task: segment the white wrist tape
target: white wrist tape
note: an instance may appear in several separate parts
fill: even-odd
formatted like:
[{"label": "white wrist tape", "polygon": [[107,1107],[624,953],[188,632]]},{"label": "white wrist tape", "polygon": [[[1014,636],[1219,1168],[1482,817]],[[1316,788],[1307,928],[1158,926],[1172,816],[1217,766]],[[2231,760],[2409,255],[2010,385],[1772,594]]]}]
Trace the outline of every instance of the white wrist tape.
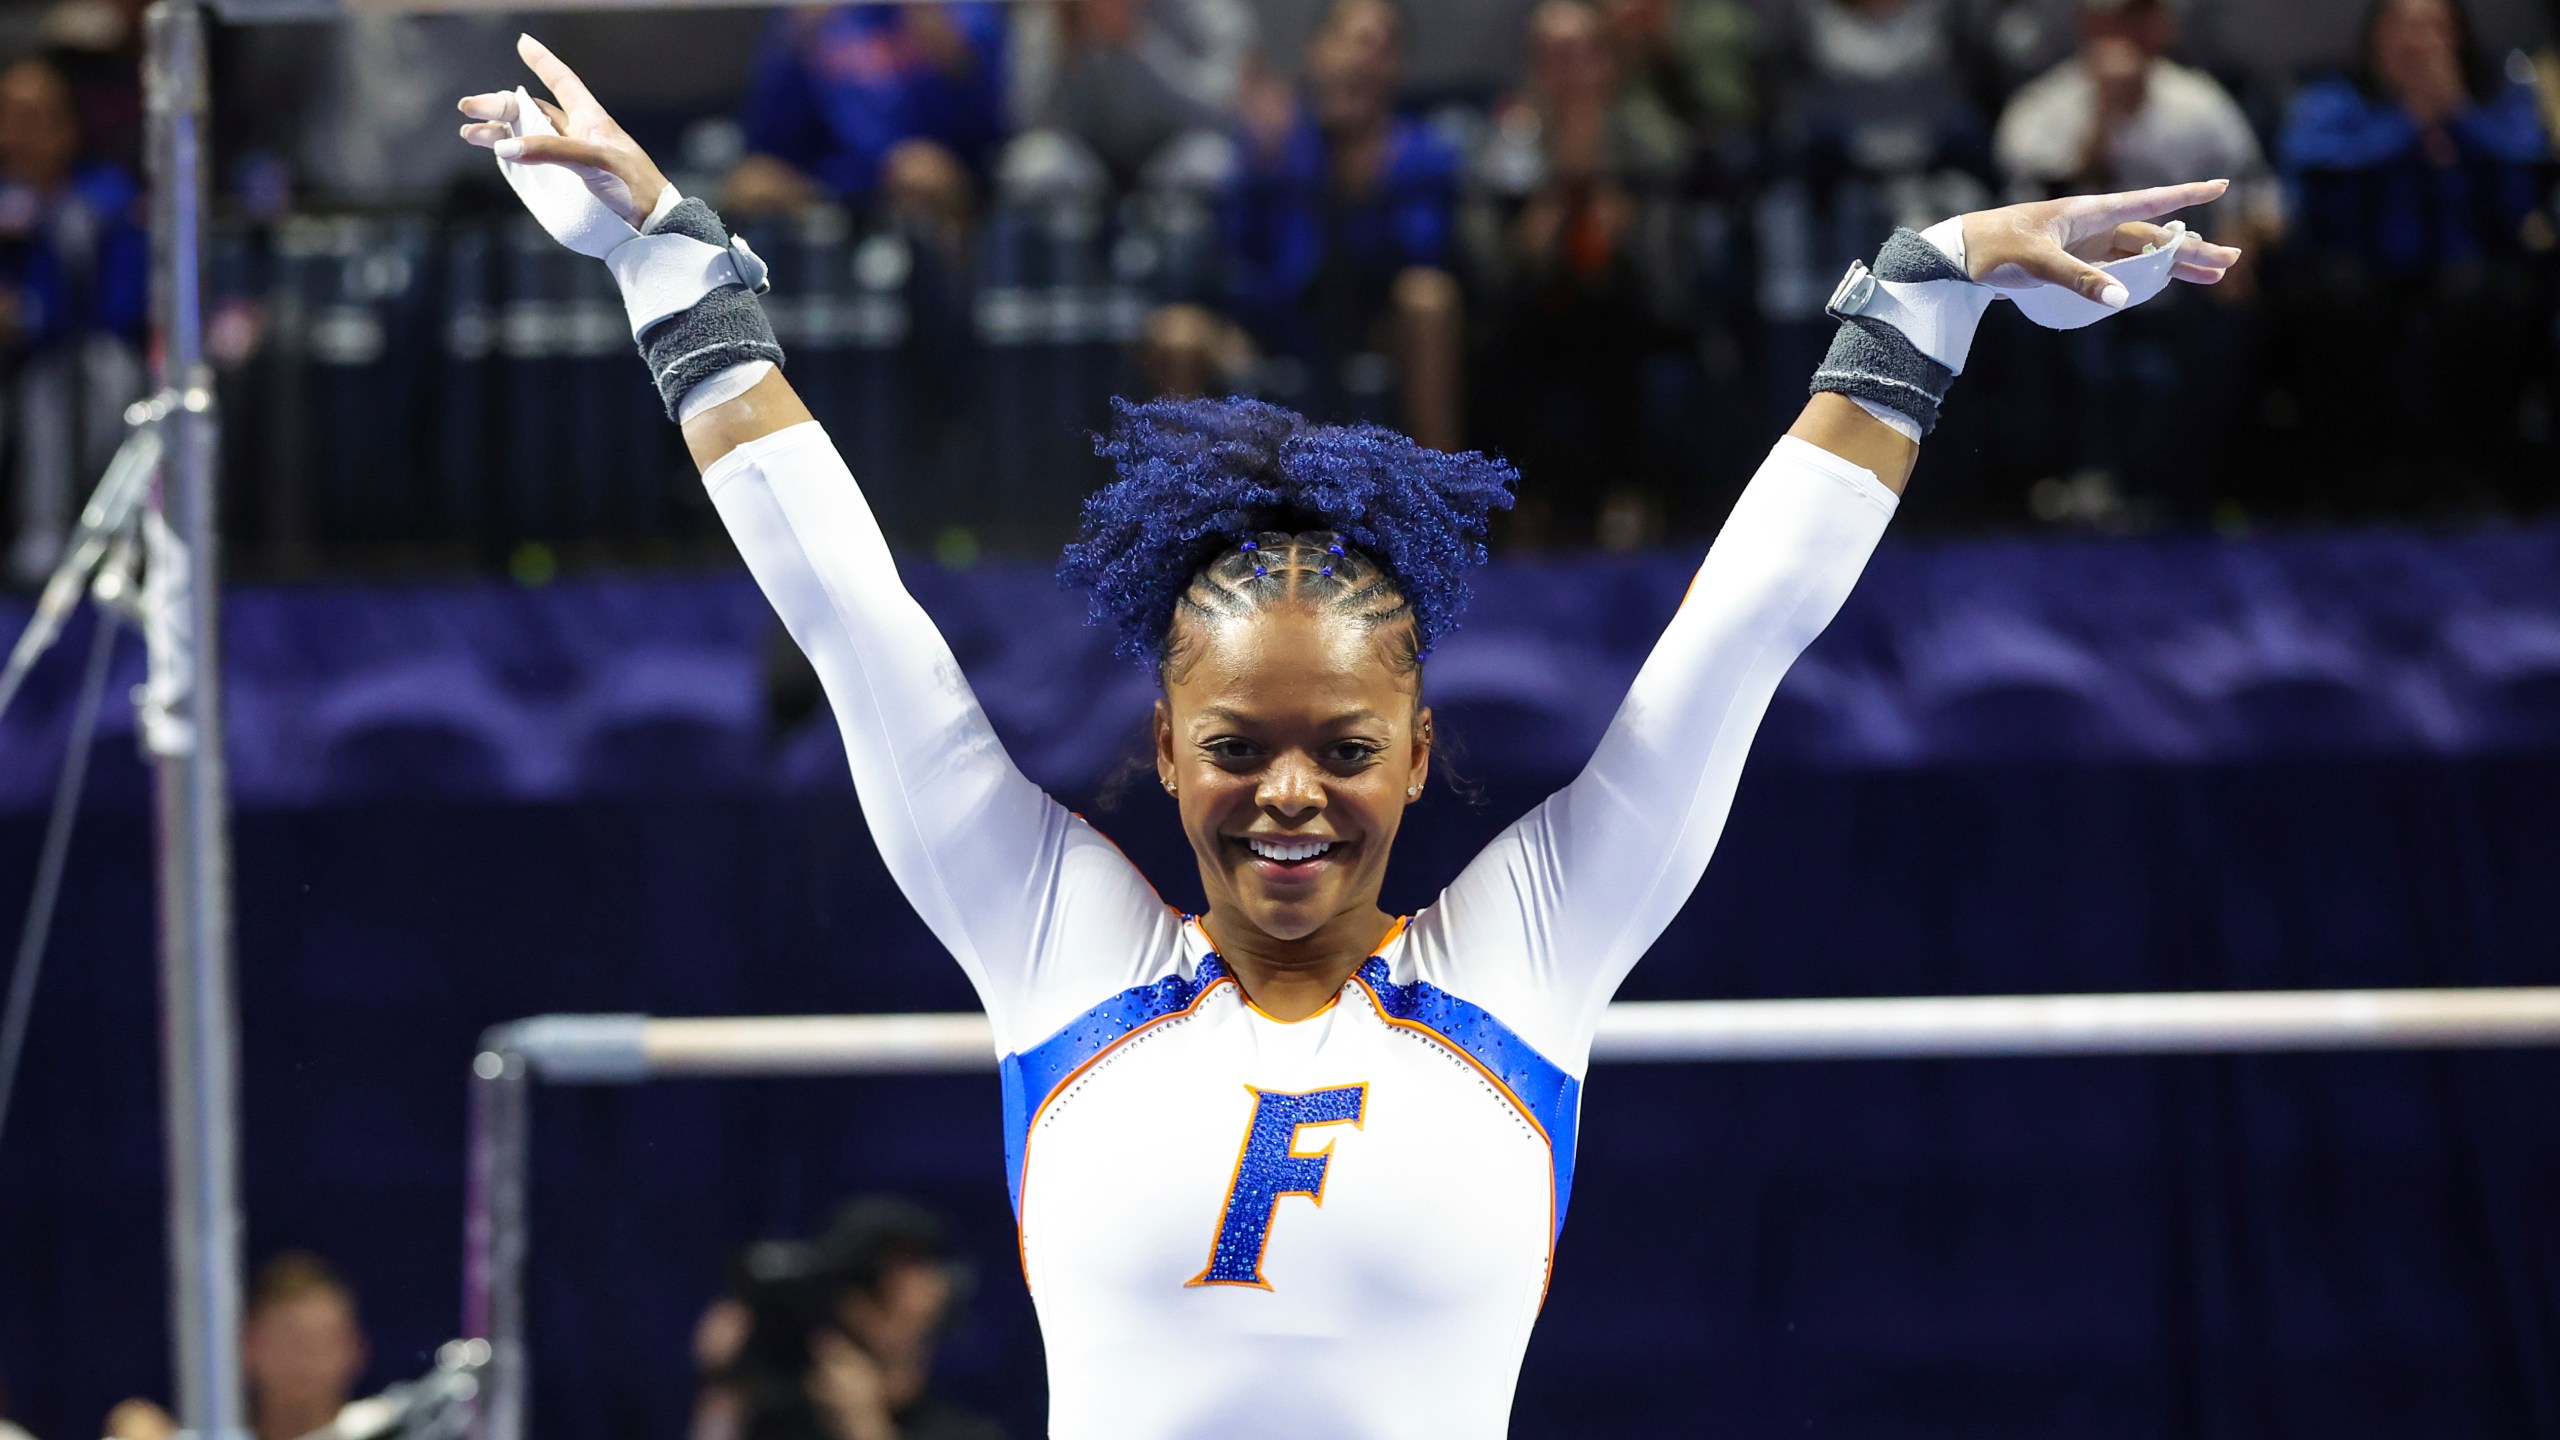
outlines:
[{"label": "white wrist tape", "polygon": [[[635,341],[653,324],[691,308],[714,291],[729,285],[739,285],[754,293],[767,281],[767,266],[742,239],[733,236],[725,248],[677,233],[633,234],[604,257],[618,282]],[[674,208],[672,203],[665,203],[652,217],[653,224]],[[678,200],[671,185],[667,196]]]},{"label": "white wrist tape", "polygon": [[1852,265],[1826,309],[1843,323],[1812,383],[1813,391],[1836,393],[1899,412],[1924,436],[1935,427],[1942,401],[1965,362],[1975,329],[1994,292],[1972,281],[1940,242],[1902,229],[1889,238],[1873,266]]},{"label": "white wrist tape", "polygon": [[1908,338],[1921,352],[1953,374],[1961,375],[1981,318],[1997,294],[1989,287],[1963,280],[1893,281],[1867,272],[1845,281],[1831,308],[1837,315],[1862,315],[1888,324]]},{"label": "white wrist tape", "polygon": [[638,228],[640,235],[654,234],[683,198],[677,188],[670,183],[665,186],[657,202]]},{"label": "white wrist tape", "polygon": [[1916,278],[1924,269],[1890,249],[1878,260],[1882,275],[1859,264],[1844,279],[1829,308],[1837,316],[1862,315],[1894,327],[1923,354],[1955,375],[1961,375],[1981,318],[1999,292],[1965,278],[1965,253],[1960,216],[1916,234],[1948,262],[1933,278]]},{"label": "white wrist tape", "polygon": [[693,385],[678,401],[675,418],[680,424],[707,410],[743,395],[776,368],[771,361],[753,360],[729,367]]},{"label": "white wrist tape", "polygon": [[1926,433],[1918,421],[1907,412],[1858,395],[1847,395],[1849,400],[1870,416],[1916,444],[1923,443]]}]

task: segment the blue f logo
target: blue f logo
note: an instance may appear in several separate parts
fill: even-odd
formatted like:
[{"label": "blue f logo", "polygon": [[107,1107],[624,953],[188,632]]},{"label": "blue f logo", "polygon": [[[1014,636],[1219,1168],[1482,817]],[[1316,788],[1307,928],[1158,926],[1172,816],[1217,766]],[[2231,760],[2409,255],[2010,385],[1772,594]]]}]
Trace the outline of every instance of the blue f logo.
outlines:
[{"label": "blue f logo", "polygon": [[1305,1127],[1348,1123],[1360,1127],[1365,1117],[1366,1085],[1362,1084],[1291,1093],[1264,1091],[1248,1085],[1255,1102],[1206,1269],[1186,1285],[1239,1285],[1270,1289],[1260,1270],[1278,1200],[1285,1195],[1303,1195],[1321,1206],[1332,1150],[1331,1142],[1311,1154],[1298,1149],[1298,1132]]}]

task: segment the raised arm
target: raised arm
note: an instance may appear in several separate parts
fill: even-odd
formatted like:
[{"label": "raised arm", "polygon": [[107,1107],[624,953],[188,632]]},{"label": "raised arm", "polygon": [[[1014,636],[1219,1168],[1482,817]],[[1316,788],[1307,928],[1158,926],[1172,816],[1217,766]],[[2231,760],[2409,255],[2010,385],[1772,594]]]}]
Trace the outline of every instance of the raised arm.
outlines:
[{"label": "raised arm", "polygon": [[1603,1006],[1695,888],[1718,841],[1752,737],[1787,669],[1838,612],[1883,533],[1983,308],[2003,290],[2042,324],[2086,323],[2156,292],[2171,276],[2211,284],[2238,256],[2148,220],[2220,194],[2219,183],[1986,211],[1889,244],[1868,286],[1856,269],[1834,302],[1844,330],[1814,382],[1818,392],[1745,490],[1582,775],[1497,838],[1413,926],[1414,953],[1429,978],[1486,1006],[1552,1059],[1578,1070]]},{"label": "raised arm", "polygon": [[1113,845],[1034,786],[1008,758],[939,631],[901,583],[882,532],[841,457],[788,384],[751,289],[762,268],[742,247],[735,254],[708,208],[681,200],[566,67],[528,36],[519,49],[561,103],[551,108],[519,92],[466,98],[464,137],[498,151],[508,177],[557,239],[612,264],[649,365],[741,556],[822,679],[841,732],[864,813],[887,866],[910,903],[971,976],[1008,1049],[1036,1039],[1097,998],[1136,982],[1146,958],[1168,945],[1176,920]]}]

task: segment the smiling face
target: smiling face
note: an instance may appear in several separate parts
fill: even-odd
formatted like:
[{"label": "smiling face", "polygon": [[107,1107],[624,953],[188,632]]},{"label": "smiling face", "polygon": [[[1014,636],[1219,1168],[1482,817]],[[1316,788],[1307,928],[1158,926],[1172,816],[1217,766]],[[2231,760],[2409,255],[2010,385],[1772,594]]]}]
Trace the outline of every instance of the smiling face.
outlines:
[{"label": "smiling face", "polygon": [[1417,797],[1429,769],[1431,714],[1419,704],[1419,674],[1409,661],[1410,619],[1377,623],[1362,613],[1308,599],[1282,599],[1237,613],[1178,617],[1155,722],[1159,776],[1174,793],[1201,872],[1212,929],[1232,941],[1240,924],[1285,945],[1307,940],[1337,921],[1359,927],[1361,944],[1375,939],[1380,886],[1404,808]]}]

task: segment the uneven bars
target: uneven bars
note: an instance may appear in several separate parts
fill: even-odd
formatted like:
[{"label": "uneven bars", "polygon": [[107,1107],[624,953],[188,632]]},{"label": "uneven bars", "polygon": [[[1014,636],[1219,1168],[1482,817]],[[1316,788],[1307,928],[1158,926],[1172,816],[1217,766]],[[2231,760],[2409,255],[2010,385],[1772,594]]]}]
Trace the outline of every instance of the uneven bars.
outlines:
[{"label": "uneven bars", "polygon": [[[2119,994],[1621,1003],[1607,1008],[1593,1048],[1594,1061],[1668,1062],[2267,1052],[2560,1044],[2560,987]],[[527,1409],[523,1281],[530,1187],[528,1094],[531,1083],[635,1083],[657,1078],[984,1072],[996,1058],[992,1030],[983,1014],[928,1014],[662,1019],[638,1015],[554,1015],[496,1026],[476,1059],[470,1195],[466,1226],[465,1333],[491,1341],[493,1358],[471,1440],[525,1440]]]},{"label": "uneven bars", "polygon": [[[2339,1050],[2560,1044],[2560,987],[2513,988],[2226,992],[1619,1003],[1607,1009],[1591,1057],[1604,1063]],[[982,1014],[933,1014],[663,1019],[634,1015],[550,1016],[519,1022],[492,1036],[491,1047],[522,1055],[544,1080],[573,1083],[695,1076],[921,1073],[983,1071],[994,1059],[993,1033]]]}]

